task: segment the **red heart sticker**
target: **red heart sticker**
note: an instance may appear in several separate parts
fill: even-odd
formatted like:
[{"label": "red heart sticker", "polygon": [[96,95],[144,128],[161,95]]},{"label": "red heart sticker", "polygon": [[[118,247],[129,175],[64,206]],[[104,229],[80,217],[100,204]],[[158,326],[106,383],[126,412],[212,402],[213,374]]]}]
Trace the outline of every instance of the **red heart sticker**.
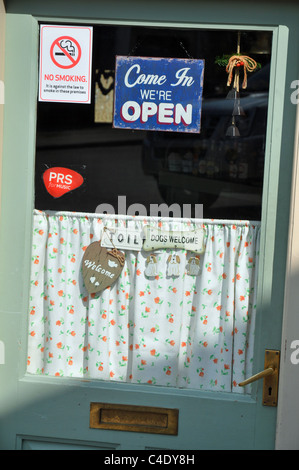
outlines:
[{"label": "red heart sticker", "polygon": [[47,192],[55,198],[58,198],[62,196],[66,193],[75,189],[81,186],[84,180],[80,174],[73,170],[61,167],[53,167],[46,170],[43,174],[43,179]]}]

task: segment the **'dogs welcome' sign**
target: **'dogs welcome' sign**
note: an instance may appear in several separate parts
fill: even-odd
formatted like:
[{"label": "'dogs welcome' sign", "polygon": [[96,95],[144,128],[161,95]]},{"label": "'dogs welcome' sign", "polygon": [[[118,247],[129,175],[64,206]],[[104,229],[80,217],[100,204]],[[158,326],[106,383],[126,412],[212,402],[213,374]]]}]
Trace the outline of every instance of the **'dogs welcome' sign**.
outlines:
[{"label": "'dogs welcome' sign", "polygon": [[116,56],[114,117],[114,127],[134,129],[187,132],[200,133],[202,90],[203,86],[204,60],[155,58]]}]

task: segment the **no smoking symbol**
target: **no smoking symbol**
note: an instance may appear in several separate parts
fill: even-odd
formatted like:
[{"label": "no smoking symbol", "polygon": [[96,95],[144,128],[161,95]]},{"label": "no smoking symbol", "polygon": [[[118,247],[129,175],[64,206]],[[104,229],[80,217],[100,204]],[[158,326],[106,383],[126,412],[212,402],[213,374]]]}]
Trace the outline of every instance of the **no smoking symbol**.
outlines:
[{"label": "no smoking symbol", "polygon": [[71,37],[67,36],[62,36],[54,40],[51,46],[50,51],[50,56],[54,64],[58,67],[64,69],[69,69],[75,66],[79,63],[81,56],[81,49],[80,45],[77,40]]}]

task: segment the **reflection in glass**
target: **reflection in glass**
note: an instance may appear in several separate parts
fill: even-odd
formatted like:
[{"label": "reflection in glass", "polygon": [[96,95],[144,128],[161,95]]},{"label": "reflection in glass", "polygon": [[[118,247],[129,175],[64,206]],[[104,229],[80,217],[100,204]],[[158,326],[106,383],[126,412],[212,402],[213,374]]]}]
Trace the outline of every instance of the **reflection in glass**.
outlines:
[{"label": "reflection in glass", "polygon": [[[259,63],[259,70],[247,75],[247,89],[237,91],[227,86],[227,74],[224,67],[220,67],[215,61],[216,57],[235,53],[238,35],[237,31],[106,26],[94,25],[92,101],[90,105],[51,103],[38,103],[35,196],[35,207],[39,209],[66,210],[84,212],[95,212],[97,206],[104,203],[110,204],[118,214],[118,196],[126,196],[127,206],[138,203],[144,205],[150,216],[150,204],[161,204],[203,204],[203,216],[207,218],[260,220],[261,209],[271,51],[271,32],[242,31],[241,36],[242,53],[248,54]],[[189,134],[149,131],[134,131],[114,129],[111,120],[115,60],[115,56],[131,54],[133,50],[134,55],[149,57],[197,58],[205,60],[201,133]],[[43,168],[52,166],[66,167],[80,172],[80,168],[84,168],[84,185],[56,200],[48,194],[42,182]]]}]

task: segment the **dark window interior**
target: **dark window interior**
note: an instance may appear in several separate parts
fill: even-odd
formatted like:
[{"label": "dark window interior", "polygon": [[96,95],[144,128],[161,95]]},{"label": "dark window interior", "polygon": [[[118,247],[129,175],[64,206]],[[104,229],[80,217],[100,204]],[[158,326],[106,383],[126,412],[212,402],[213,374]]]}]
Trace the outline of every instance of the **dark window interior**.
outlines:
[{"label": "dark window interior", "polygon": [[[98,205],[105,203],[112,205],[118,214],[118,196],[126,196],[126,206],[137,203],[143,204],[150,214],[150,204],[191,204],[203,204],[203,218],[260,220],[261,216],[261,207],[271,51],[271,32],[241,31],[241,53],[255,59],[260,65],[259,70],[248,74],[248,84],[246,90],[240,89],[240,101],[230,98],[225,67],[215,63],[216,58],[226,54],[235,54],[237,45],[237,31],[157,28],[94,25],[93,32],[92,93],[91,104],[37,102],[36,176],[35,181],[35,208],[42,210],[61,210],[94,213]],[[200,134],[114,129],[108,111],[113,103],[113,82],[116,55],[205,59],[201,130]],[[84,185],[56,199],[47,193],[42,178],[44,171],[54,166],[66,167],[79,172],[84,177]],[[233,110],[237,105],[235,122],[240,136],[229,136]]]}]

